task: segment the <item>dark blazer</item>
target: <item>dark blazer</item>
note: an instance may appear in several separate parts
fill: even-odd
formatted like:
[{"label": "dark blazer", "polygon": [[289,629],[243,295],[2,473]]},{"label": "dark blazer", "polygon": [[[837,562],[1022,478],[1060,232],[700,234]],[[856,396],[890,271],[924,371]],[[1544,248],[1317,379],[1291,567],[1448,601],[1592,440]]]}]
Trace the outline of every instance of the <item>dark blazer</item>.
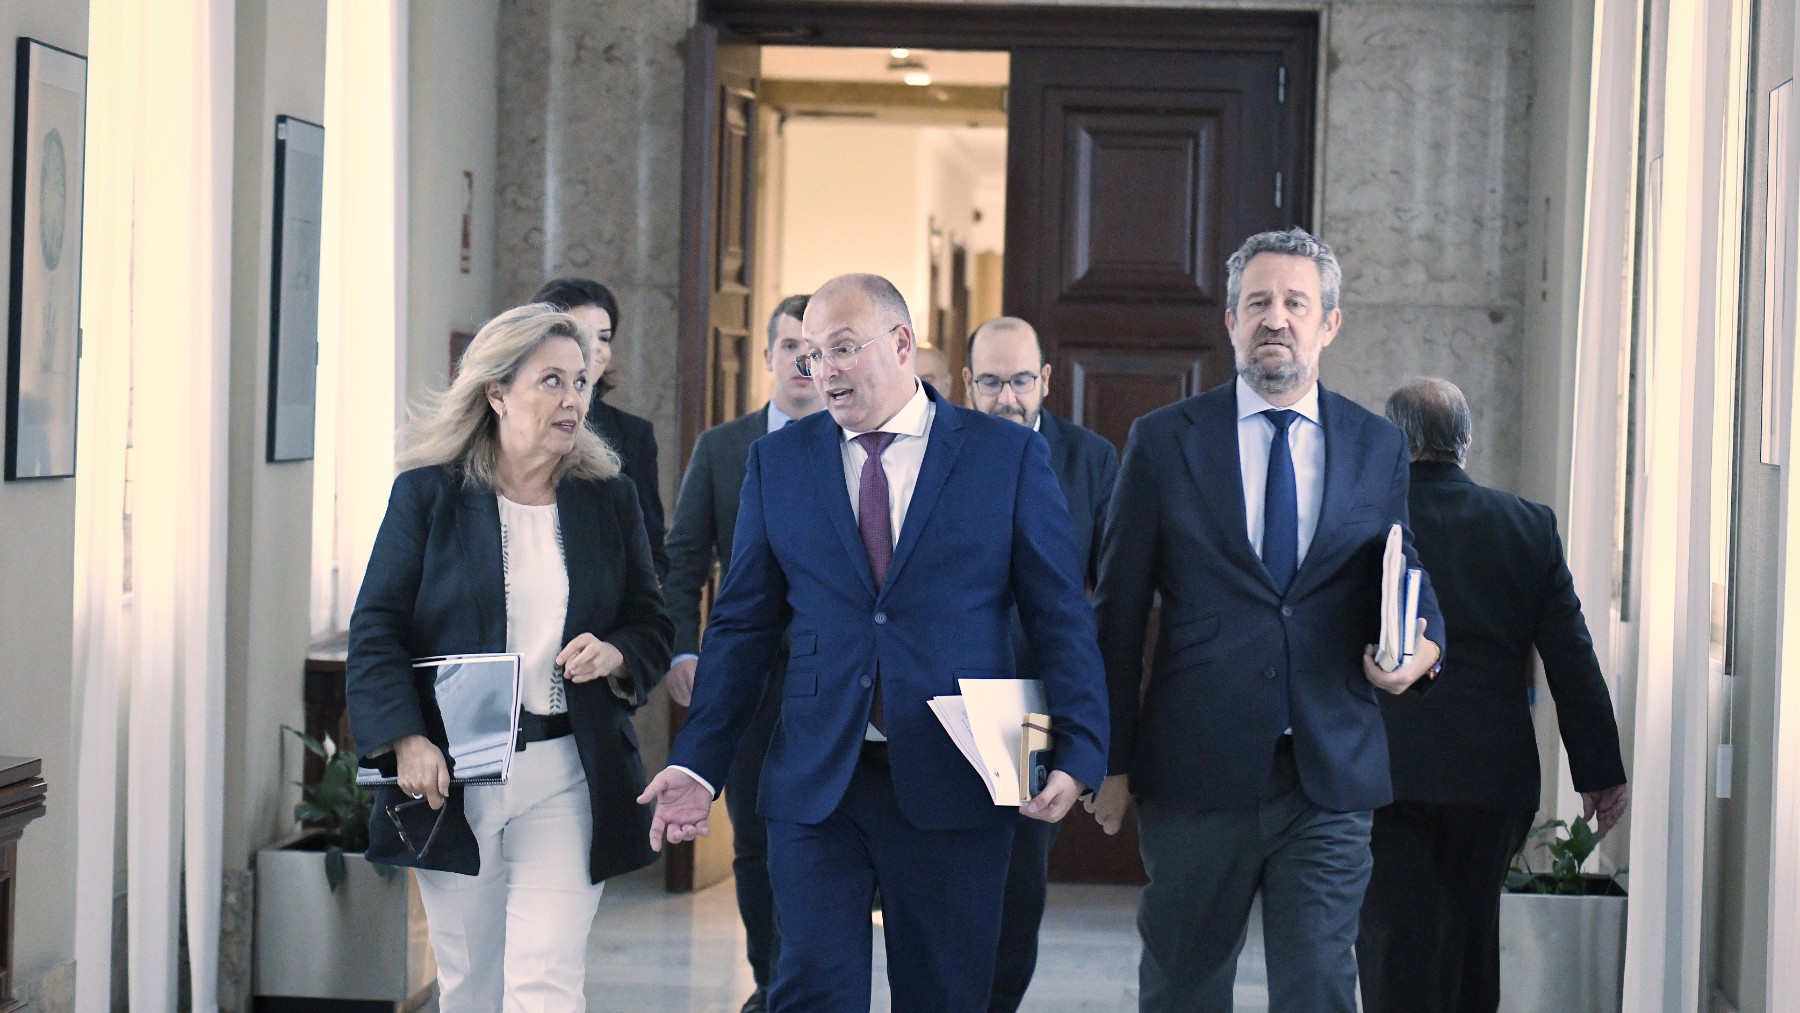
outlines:
[{"label": "dark blazer", "polygon": [[[352,734],[366,756],[409,734],[424,734],[442,746],[445,732],[428,687],[415,682],[410,658],[506,650],[506,610],[498,503],[491,489],[467,487],[447,465],[412,469],[397,477],[351,620],[347,669],[347,702]],[[668,668],[671,632],[654,575],[634,488],[622,478],[599,481],[565,478],[556,491],[570,591],[562,642],[587,631],[617,647],[625,658],[630,702],[614,691],[612,678],[565,686],[571,723],[587,781],[595,824],[589,872],[593,882],[649,864],[655,857],[647,845],[651,810],[635,803],[646,782],[630,717]],[[377,788],[367,855],[373,861],[474,875],[480,869],[477,848],[463,811],[463,791],[453,787],[437,840],[422,861],[410,854],[382,809],[405,799],[397,786]]]},{"label": "dark blazer", "polygon": [[957,678],[1011,677],[1013,666],[1008,614],[1016,601],[1028,635],[1040,646],[1048,703],[1057,731],[1056,766],[1092,787],[1104,771],[1106,728],[1103,676],[1067,513],[1042,439],[1015,423],[954,406],[926,387],[937,408],[919,476],[884,584],[877,591],[852,511],[841,455],[841,429],[826,411],[754,442],[740,499],[732,566],[711,613],[692,706],[670,759],[720,786],[786,630],[792,638],[779,719],[762,772],[759,811],[769,819],[816,825],[835,811],[856,768],[873,698],[878,657],[893,785],[900,809],[916,827],[929,830],[993,826],[1017,818],[1017,809],[998,807],[926,704],[932,696],[959,693]]},{"label": "dark blazer", "polygon": [[[1080,571],[1086,585],[1091,586],[1096,582],[1105,517],[1119,470],[1118,453],[1106,439],[1083,427],[1045,411],[1040,413],[1039,431],[1049,447],[1052,466],[1067,503],[1074,533]],[[1013,634],[1018,676],[1022,678],[1037,678],[1036,654],[1015,615]]]},{"label": "dark blazer", "polygon": [[1454,634],[1454,658],[1446,662],[1434,693],[1383,699],[1396,799],[1492,809],[1537,810],[1540,792],[1539,757],[1526,689],[1532,648],[1541,656],[1577,791],[1596,791],[1626,782],[1612,702],[1580,607],[1551,508],[1475,484],[1461,468],[1451,464],[1415,463],[1411,467],[1411,517],[1419,554],[1431,573],[1441,607]]},{"label": "dark blazer", "polygon": [[[1145,799],[1201,811],[1252,805],[1262,796],[1281,734],[1280,693],[1288,693],[1296,763],[1307,797],[1322,808],[1343,812],[1375,809],[1391,800],[1387,747],[1377,690],[1362,674],[1363,647],[1378,640],[1381,560],[1390,525],[1407,522],[1407,446],[1400,430],[1342,396],[1320,388],[1319,401],[1326,446],[1324,488],[1317,531],[1285,597],[1279,594],[1248,538],[1238,447],[1235,383],[1229,383],[1143,416],[1132,427],[1104,536],[1096,610],[1112,696],[1111,773],[1129,772],[1133,791]],[[1147,620],[1156,593],[1161,595],[1160,629],[1147,694],[1139,705]],[[1443,623],[1427,580],[1421,608],[1433,642],[1443,643]]]},{"label": "dark blazer", "polygon": [[665,517],[660,491],[656,441],[652,422],[623,411],[603,401],[596,395],[591,401],[587,417],[587,425],[601,436],[621,458],[623,475],[635,485],[658,581],[666,577],[669,563],[665,552]]},{"label": "dark blazer", "polygon": [[674,654],[699,654],[700,595],[715,561],[728,571],[747,456],[751,443],[767,433],[768,411],[767,405],[747,415],[704,431],[698,438],[678,495],[675,514],[666,543],[668,566],[664,584],[665,601],[675,629]]}]

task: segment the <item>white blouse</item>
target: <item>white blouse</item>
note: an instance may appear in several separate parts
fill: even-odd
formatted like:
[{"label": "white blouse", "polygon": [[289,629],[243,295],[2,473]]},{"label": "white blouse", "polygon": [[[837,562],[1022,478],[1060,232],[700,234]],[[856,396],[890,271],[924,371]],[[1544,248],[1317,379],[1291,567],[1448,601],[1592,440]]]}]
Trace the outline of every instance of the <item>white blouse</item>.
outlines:
[{"label": "white blouse", "polygon": [[553,671],[555,659],[560,651],[568,604],[569,586],[557,505],[523,505],[498,495],[507,618],[507,652],[521,655],[521,702],[524,710],[539,714],[555,714],[567,711],[563,679]]}]

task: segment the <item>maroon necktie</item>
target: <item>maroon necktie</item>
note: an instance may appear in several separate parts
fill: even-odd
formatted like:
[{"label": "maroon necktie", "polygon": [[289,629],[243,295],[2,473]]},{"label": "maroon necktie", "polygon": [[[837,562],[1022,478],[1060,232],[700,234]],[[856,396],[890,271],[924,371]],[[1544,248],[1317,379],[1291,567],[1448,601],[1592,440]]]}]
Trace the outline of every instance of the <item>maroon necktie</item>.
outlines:
[{"label": "maroon necktie", "polygon": [[[868,454],[860,474],[858,500],[859,528],[877,590],[883,585],[893,553],[893,544],[889,500],[889,485],[880,456],[895,437],[894,433],[870,432],[855,437]],[[885,736],[885,716],[877,663],[877,680],[870,716],[870,723]]]},{"label": "maroon necktie", "polygon": [[877,590],[882,586],[893,554],[893,543],[889,499],[889,485],[880,456],[897,434],[882,432],[869,432],[855,437],[868,454],[860,474],[858,506],[860,535],[867,553]]}]

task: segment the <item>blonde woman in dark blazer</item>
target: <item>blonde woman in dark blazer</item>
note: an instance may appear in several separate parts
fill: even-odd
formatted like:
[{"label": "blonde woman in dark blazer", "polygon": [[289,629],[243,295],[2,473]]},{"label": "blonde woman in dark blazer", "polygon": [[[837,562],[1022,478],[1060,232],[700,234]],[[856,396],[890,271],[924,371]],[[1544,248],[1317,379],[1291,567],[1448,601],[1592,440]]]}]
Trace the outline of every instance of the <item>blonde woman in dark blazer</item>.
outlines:
[{"label": "blonde woman in dark blazer", "polygon": [[[649,864],[649,811],[634,801],[646,781],[629,715],[647,696],[669,664],[672,627],[665,614],[633,484],[620,476],[618,456],[581,422],[589,403],[591,353],[572,318],[542,304],[502,312],[476,335],[446,396],[415,422],[351,621],[347,702],[353,733],[366,761],[396,764],[399,785],[378,790],[371,822],[370,860],[416,868],[439,967],[441,1011],[583,1010],[586,943],[605,878]],[[421,656],[502,651],[521,654],[523,712],[510,781],[504,786],[454,786],[443,750],[445,732],[429,690],[416,682],[409,660]]]}]

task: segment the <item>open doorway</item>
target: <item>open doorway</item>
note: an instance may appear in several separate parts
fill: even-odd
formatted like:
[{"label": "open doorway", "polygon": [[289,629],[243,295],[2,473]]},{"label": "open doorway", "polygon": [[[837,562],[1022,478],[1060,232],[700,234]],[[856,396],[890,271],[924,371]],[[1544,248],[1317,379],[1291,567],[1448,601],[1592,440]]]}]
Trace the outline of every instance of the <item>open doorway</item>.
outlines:
[{"label": "open doorway", "polygon": [[[758,180],[759,214],[754,311],[763,319],[786,294],[812,291],[832,276],[854,270],[880,274],[894,282],[908,302],[921,343],[943,351],[951,366],[946,396],[966,404],[960,378],[965,339],[974,325],[1000,313],[1005,235],[1006,98],[1010,61],[1006,52],[783,46],[761,48]],[[755,402],[767,392],[754,384]]]},{"label": "open doorway", "polygon": [[[1313,164],[1319,24],[1317,13],[1253,13],[915,4],[816,5],[710,0],[688,40],[688,62],[679,387],[683,461],[701,430],[754,410],[767,394],[761,359],[763,326],[778,299],[846,271],[872,270],[892,277],[908,300],[921,341],[943,349],[958,380],[968,329],[1001,311],[1033,322],[1055,372],[1045,409],[1100,433],[1122,450],[1131,422],[1148,411],[1229,379],[1232,360],[1224,323],[1224,258],[1242,237],[1267,228],[1317,227]],[[1052,857],[1052,878],[1082,882],[1141,882],[1133,819],[1112,839],[1079,815],[1067,821]],[[994,156],[1004,158],[1003,186],[994,192]],[[699,858],[722,875],[729,855]],[[946,394],[966,404],[958,382]]]}]

